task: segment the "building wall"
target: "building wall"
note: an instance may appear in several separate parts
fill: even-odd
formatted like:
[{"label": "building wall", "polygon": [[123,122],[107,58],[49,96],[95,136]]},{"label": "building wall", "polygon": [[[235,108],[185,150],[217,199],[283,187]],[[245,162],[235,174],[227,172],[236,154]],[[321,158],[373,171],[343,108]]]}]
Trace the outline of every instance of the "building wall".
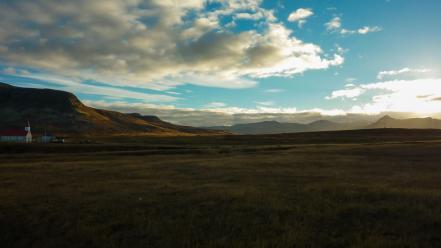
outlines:
[{"label": "building wall", "polygon": [[[28,140],[27,136],[0,136],[0,141],[5,142],[13,142],[28,143],[29,138]],[[32,141],[32,137],[31,135],[29,143],[30,142]]]},{"label": "building wall", "polygon": [[46,143],[51,143],[53,139],[53,137],[51,136],[43,136],[39,138],[39,142]]}]

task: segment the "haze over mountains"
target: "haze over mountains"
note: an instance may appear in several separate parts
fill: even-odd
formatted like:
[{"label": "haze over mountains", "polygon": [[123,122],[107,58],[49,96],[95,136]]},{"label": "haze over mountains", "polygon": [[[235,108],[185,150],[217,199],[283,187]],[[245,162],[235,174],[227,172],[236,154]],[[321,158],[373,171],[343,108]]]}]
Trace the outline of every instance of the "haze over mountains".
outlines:
[{"label": "haze over mountains", "polygon": [[252,123],[244,124],[238,124],[231,126],[208,127],[211,129],[228,131],[233,133],[242,134],[273,134],[282,133],[305,132],[323,131],[342,130],[359,129],[365,127],[361,124],[345,123],[338,123],[326,120],[319,120],[307,124],[295,123],[283,123],[275,121],[268,121]]},{"label": "haze over mountains", "polygon": [[40,89],[16,87],[8,84],[0,83],[0,114],[2,117],[0,120],[0,129],[13,128],[23,128],[28,119],[31,123],[32,130],[40,133],[46,131],[56,134],[74,134],[97,135],[130,134],[157,134],[174,135],[197,134],[221,134],[225,132],[176,125],[163,121],[155,116],[145,116],[138,114],[128,114],[89,107],[83,104],[76,96],[71,93],[63,91],[48,89]]},{"label": "haze over mountains", "polygon": [[355,123],[340,123],[324,120],[315,121],[307,124],[295,123],[282,123],[275,121],[269,121],[243,124],[239,124],[228,126],[208,127],[211,129],[228,131],[233,133],[242,134],[272,134],[283,133],[306,132],[329,131],[364,129],[400,128],[409,129],[441,129],[441,120],[430,118],[395,119],[387,115],[372,124],[361,123],[363,122]]},{"label": "haze over mountains", "polygon": [[8,84],[0,83],[0,113],[2,117],[0,121],[0,129],[11,128],[22,128],[29,119],[33,131],[42,132],[46,131],[61,134],[109,135],[120,134],[128,134],[132,135],[147,134],[181,135],[196,134],[209,134],[207,135],[232,133],[239,134],[268,134],[325,131],[361,129],[396,128],[421,129],[441,129],[441,120],[429,118],[396,119],[386,115],[374,123],[356,122],[338,122],[326,120],[320,120],[309,123],[285,123],[274,121],[267,121],[227,126],[218,126],[203,128],[199,128],[177,125],[163,121],[156,116],[133,113],[123,113],[89,107],[85,105],[72,93],[56,90],[15,87]]},{"label": "haze over mountains", "polygon": [[371,129],[382,128],[398,128],[419,129],[441,129],[441,120],[432,118],[431,117],[423,118],[398,119],[393,118],[387,115],[380,119],[376,122],[368,126],[367,128]]}]

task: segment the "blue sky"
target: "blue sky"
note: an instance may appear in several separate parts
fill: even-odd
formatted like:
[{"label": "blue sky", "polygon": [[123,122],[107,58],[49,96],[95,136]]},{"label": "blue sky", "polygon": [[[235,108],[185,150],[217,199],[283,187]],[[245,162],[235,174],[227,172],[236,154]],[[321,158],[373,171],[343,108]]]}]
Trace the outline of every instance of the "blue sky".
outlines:
[{"label": "blue sky", "polygon": [[435,115],[441,107],[441,45],[441,1],[435,0],[302,0],[280,1],[241,0],[141,1],[80,1],[63,5],[58,1],[47,0],[25,1],[0,1],[0,80],[17,86],[42,87],[72,91],[88,104],[99,107],[128,111],[132,110],[173,109],[197,110],[230,114],[289,113],[317,112],[321,115],[376,114],[383,112],[412,112]]}]

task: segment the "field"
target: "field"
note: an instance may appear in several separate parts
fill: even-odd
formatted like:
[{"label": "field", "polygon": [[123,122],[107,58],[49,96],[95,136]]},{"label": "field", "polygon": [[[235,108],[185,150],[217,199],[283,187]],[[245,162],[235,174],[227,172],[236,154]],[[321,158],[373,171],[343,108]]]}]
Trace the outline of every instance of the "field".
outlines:
[{"label": "field", "polygon": [[441,130],[372,130],[253,136],[177,137],[97,137],[94,144],[13,145],[0,144],[0,247],[441,247]]}]

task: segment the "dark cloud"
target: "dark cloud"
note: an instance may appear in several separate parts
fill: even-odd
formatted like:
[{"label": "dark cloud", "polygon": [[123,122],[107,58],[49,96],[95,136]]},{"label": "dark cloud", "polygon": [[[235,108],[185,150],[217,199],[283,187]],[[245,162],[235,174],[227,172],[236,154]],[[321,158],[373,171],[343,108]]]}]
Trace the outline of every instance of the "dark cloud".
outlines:
[{"label": "dark cloud", "polygon": [[[205,7],[208,1],[200,0],[179,1],[163,0],[78,0],[74,1],[62,0],[17,0],[15,1],[0,1],[0,55],[2,64],[37,69],[49,73],[82,80],[91,79],[111,84],[160,89],[167,89],[176,85],[189,82],[201,85],[232,88],[249,87],[255,85],[254,77],[286,76],[312,69],[321,69],[344,62],[341,57],[325,58],[317,45],[304,43],[291,35],[291,30],[278,23],[271,10],[260,8],[261,0],[216,0],[220,7],[209,11]],[[260,16],[252,20],[260,23],[263,29],[239,32],[233,32],[224,25],[220,24],[223,17],[245,12]]]}]

